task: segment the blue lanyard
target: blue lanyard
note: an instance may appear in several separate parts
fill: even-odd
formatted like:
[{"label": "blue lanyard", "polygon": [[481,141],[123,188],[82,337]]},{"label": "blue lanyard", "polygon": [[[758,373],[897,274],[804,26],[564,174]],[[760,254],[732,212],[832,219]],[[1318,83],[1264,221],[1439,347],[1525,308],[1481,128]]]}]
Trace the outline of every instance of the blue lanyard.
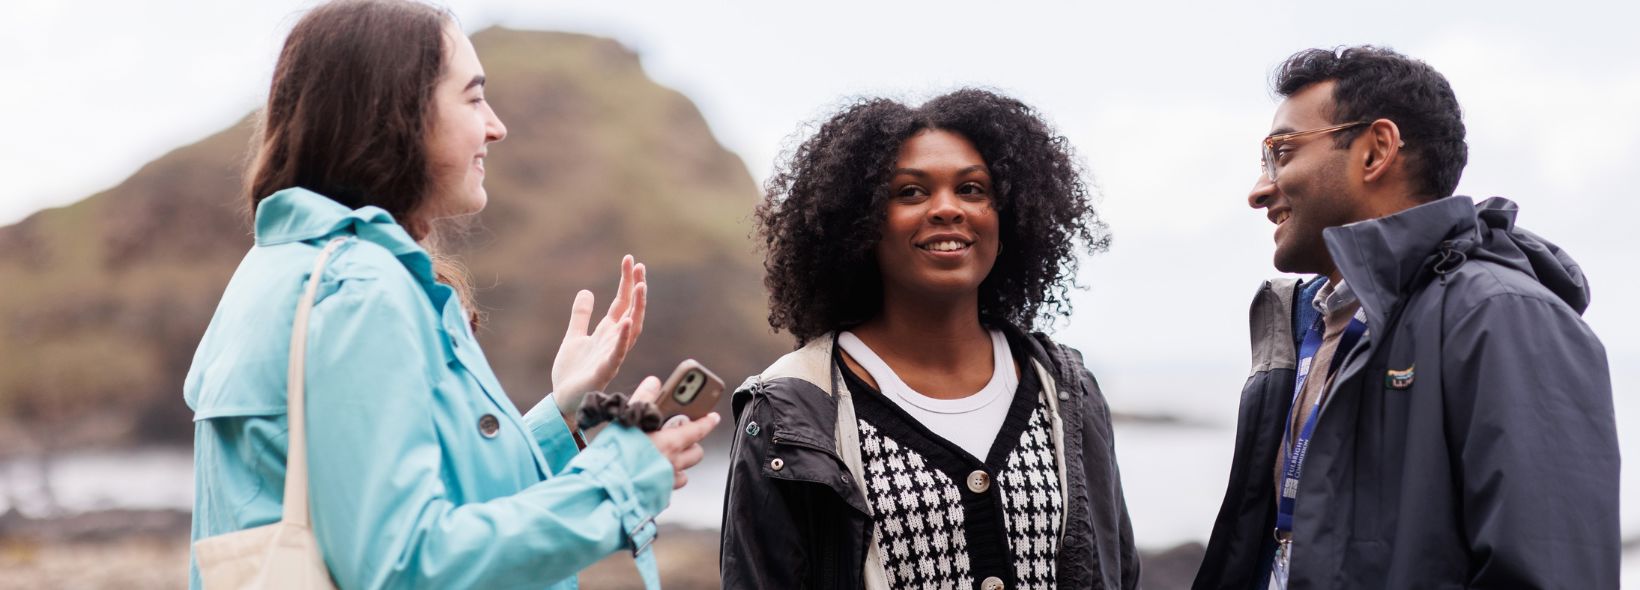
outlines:
[{"label": "blue lanyard", "polygon": [[[1321,314],[1307,331],[1299,350],[1299,358],[1293,403],[1283,427],[1284,435],[1281,448],[1284,452],[1284,466],[1278,506],[1276,529],[1277,534],[1291,532],[1298,485],[1310,440],[1314,432],[1321,407],[1326,395],[1318,395],[1316,401],[1310,409],[1308,419],[1288,452],[1288,435],[1294,414],[1299,410],[1298,405],[1314,359],[1323,341],[1325,327],[1324,322],[1325,314]],[[1329,368],[1329,374],[1337,370],[1341,362],[1366,330],[1366,325],[1359,320],[1352,318],[1340,340]]]}]

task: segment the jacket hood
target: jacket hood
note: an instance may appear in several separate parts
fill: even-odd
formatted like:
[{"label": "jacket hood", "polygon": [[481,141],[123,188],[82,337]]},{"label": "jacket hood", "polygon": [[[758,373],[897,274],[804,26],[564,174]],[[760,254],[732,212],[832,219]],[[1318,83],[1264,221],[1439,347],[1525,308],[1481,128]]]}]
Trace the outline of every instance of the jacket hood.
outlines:
[{"label": "jacket hood", "polygon": [[299,187],[292,187],[277,192],[260,201],[255,212],[255,242],[257,246],[270,246],[322,238],[347,230],[362,239],[378,244],[391,252],[425,288],[431,289],[436,282],[431,256],[383,209],[373,206],[351,209],[321,194]]},{"label": "jacket hood", "polygon": [[1515,203],[1501,197],[1492,197],[1476,205],[1476,209],[1481,243],[1469,256],[1476,259],[1487,260],[1519,270],[1533,277],[1579,314],[1586,310],[1591,300],[1590,288],[1581,267],[1570,255],[1553,243],[1527,230],[1514,226],[1518,207]]},{"label": "jacket hood", "polygon": [[1324,230],[1324,239],[1335,263],[1359,296],[1370,325],[1382,325],[1390,309],[1425,269],[1448,270],[1467,259],[1489,261],[1521,272],[1536,280],[1581,315],[1590,302],[1590,290],[1581,268],[1564,250],[1535,234],[1515,226],[1518,205],[1501,197],[1491,197],[1477,204],[1470,197],[1452,196],[1383,217]]}]

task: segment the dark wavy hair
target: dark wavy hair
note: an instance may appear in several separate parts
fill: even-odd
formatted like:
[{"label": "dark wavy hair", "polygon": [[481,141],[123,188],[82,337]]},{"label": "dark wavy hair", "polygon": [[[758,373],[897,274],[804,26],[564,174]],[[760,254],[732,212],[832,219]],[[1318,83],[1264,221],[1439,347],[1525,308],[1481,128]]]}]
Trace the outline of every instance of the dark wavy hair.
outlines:
[{"label": "dark wavy hair", "polygon": [[[1277,70],[1273,85],[1279,95],[1288,97],[1313,84],[1335,80],[1333,123],[1389,119],[1398,126],[1405,142],[1403,153],[1408,154],[1409,172],[1421,197],[1433,199],[1453,195],[1467,161],[1466,131],[1456,96],[1446,78],[1427,64],[1389,49],[1367,45],[1330,49],[1306,49],[1291,56]],[[1334,147],[1344,148],[1363,132],[1365,128],[1355,128],[1334,134]]]},{"label": "dark wavy hair", "polygon": [[858,100],[830,118],[786,157],[766,185],[766,196],[754,213],[758,236],[765,254],[765,282],[770,298],[769,325],[792,334],[800,346],[816,336],[861,324],[879,312],[884,295],[873,247],[880,241],[889,195],[888,179],[902,142],[923,130],[942,130],[959,134],[975,145],[992,175],[994,206],[998,210],[1001,250],[995,265],[979,289],[979,312],[984,325],[1032,328],[1040,318],[1069,313],[1068,291],[1075,286],[1076,242],[1092,253],[1108,248],[1109,234],[1091,204],[1089,186],[1067,140],[1055,132],[1034,109],[1015,99],[984,90],[962,88],[914,107],[883,98]]}]

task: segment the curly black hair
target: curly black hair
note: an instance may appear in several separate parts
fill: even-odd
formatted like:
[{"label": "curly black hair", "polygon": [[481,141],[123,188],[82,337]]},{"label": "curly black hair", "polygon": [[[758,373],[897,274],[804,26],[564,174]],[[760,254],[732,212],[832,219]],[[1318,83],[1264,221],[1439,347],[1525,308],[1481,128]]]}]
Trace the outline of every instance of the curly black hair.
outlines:
[{"label": "curly black hair", "polygon": [[769,325],[793,334],[799,346],[826,333],[859,325],[879,313],[884,294],[873,249],[880,239],[889,197],[888,180],[902,143],[922,130],[942,130],[957,133],[974,144],[993,176],[993,205],[998,212],[1001,249],[995,265],[978,290],[980,321],[987,326],[1035,327],[1037,320],[1069,313],[1068,289],[1075,287],[1077,241],[1091,254],[1108,249],[1110,235],[1091,204],[1090,188],[1066,138],[1057,134],[1034,109],[1015,99],[985,90],[962,89],[937,97],[915,108],[885,98],[861,99],[842,109],[787,156],[766,185],[766,196],[753,215],[765,257],[766,283],[770,299]]},{"label": "curly black hair", "polygon": [[[1278,94],[1286,98],[1313,84],[1335,79],[1333,100],[1337,108],[1332,114],[1334,123],[1388,119],[1396,123],[1406,144],[1403,150],[1408,156],[1409,171],[1420,197],[1432,199],[1453,195],[1467,161],[1466,131],[1458,101],[1447,79],[1427,64],[1386,48],[1364,45],[1331,49],[1307,49],[1290,56],[1277,70],[1273,86]],[[1334,138],[1334,146],[1343,149],[1365,130],[1357,128],[1338,132]]]}]

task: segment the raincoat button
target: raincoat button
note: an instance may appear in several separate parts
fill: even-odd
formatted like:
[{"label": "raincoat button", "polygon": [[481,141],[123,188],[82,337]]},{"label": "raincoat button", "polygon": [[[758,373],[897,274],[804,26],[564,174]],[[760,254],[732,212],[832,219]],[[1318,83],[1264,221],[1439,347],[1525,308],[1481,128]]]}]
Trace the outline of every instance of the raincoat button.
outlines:
[{"label": "raincoat button", "polygon": [[745,431],[748,436],[757,436],[760,431],[760,426],[754,421],[747,424]]},{"label": "raincoat button", "polygon": [[984,579],[981,585],[981,590],[1003,590],[1005,586],[1004,582],[997,577],[992,576]]},{"label": "raincoat button", "polygon": [[492,438],[496,437],[500,429],[499,421],[494,414],[485,414],[478,420],[478,427],[481,434],[487,438]]},{"label": "raincoat button", "polygon": [[989,489],[991,482],[990,476],[982,470],[975,470],[969,474],[966,480],[967,486],[971,491],[977,494],[984,493]]},{"label": "raincoat button", "polygon": [[770,463],[771,469],[775,471],[779,471],[783,469],[784,465],[784,461],[779,458],[773,458]]}]

